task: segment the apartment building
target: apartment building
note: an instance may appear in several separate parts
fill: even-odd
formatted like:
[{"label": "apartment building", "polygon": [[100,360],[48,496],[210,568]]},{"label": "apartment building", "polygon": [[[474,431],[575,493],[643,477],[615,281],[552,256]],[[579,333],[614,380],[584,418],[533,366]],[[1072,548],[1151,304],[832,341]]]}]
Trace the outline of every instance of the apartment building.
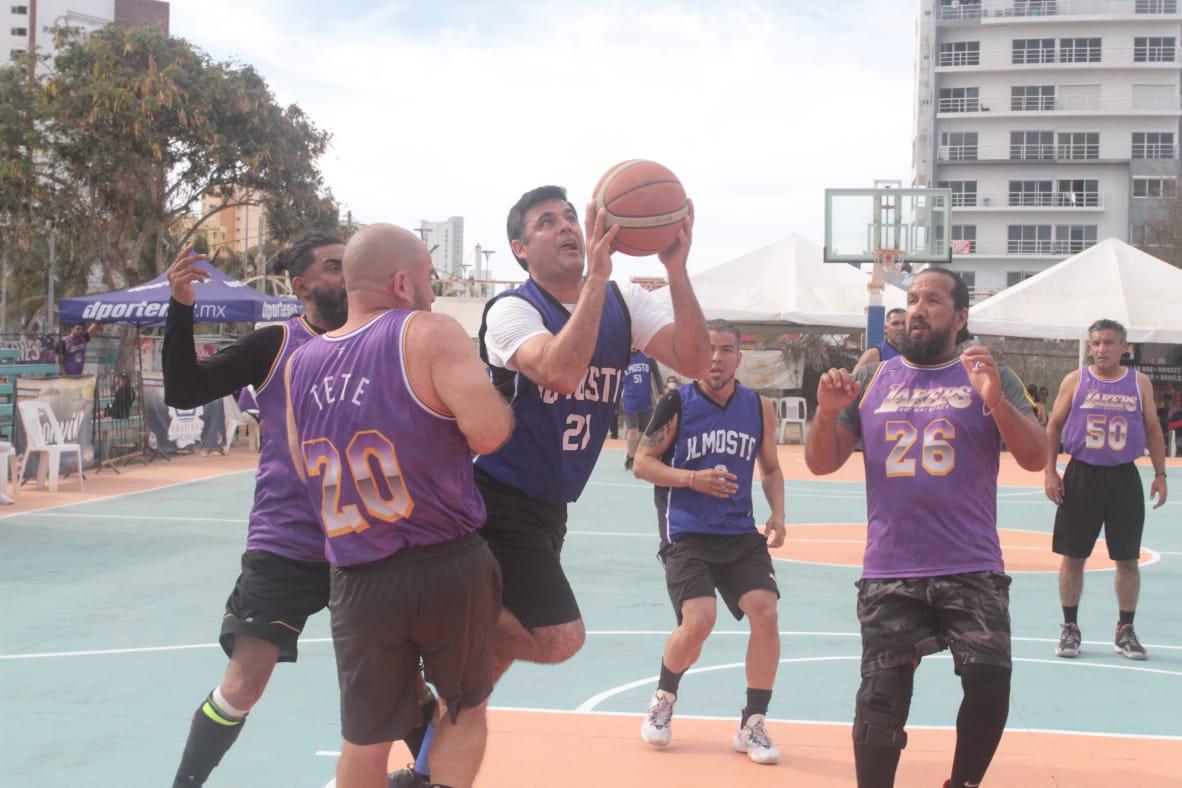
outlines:
[{"label": "apartment building", "polygon": [[[85,31],[93,31],[113,22],[124,26],[155,25],[167,34],[169,27],[169,4],[160,0],[13,0],[7,7],[7,23],[0,31],[0,66],[9,63],[13,55],[29,51],[34,47],[44,54],[53,54],[55,50],[53,31],[57,26],[79,28]],[[4,7],[0,5],[0,15],[4,14]]]}]

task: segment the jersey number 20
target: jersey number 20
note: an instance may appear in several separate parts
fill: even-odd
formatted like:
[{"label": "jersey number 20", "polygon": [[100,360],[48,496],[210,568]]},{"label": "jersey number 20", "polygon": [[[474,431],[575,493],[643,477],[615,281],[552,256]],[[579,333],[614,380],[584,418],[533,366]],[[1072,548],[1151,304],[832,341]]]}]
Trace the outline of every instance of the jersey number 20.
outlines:
[{"label": "jersey number 20", "polygon": [[[366,511],[373,517],[392,524],[410,515],[414,504],[402,476],[393,443],[378,430],[365,430],[355,434],[346,449],[345,455],[354,487]],[[321,478],[322,501],[320,514],[326,534],[330,538],[352,532],[359,532],[368,528],[368,522],[357,504],[340,505],[342,468],[340,453],[334,444],[325,437],[304,442],[302,446],[304,462],[309,476]]]}]

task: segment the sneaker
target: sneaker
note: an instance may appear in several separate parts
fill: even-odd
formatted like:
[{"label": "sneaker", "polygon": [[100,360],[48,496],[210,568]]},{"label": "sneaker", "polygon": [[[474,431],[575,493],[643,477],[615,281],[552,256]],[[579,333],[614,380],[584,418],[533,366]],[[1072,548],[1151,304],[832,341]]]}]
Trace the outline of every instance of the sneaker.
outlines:
[{"label": "sneaker", "polygon": [[643,740],[650,745],[661,747],[667,746],[671,739],[671,720],[676,696],[661,690],[657,690],[651,699],[646,718],[641,727],[641,735]]},{"label": "sneaker", "polygon": [[1063,623],[1061,627],[1060,639],[1056,648],[1056,655],[1060,657],[1071,658],[1077,657],[1079,653],[1081,644],[1081,631],[1076,623]]},{"label": "sneaker", "polygon": [[1117,626],[1114,648],[1116,653],[1121,654],[1127,658],[1138,661],[1147,659],[1147,652],[1139,641],[1131,624],[1125,624]]},{"label": "sneaker", "polygon": [[632,470],[634,462],[634,457],[630,456],[627,456],[624,465],[624,470],[628,471]]},{"label": "sneaker", "polygon": [[388,788],[426,788],[430,785],[429,781],[414,771],[414,764],[409,764],[408,767],[388,775]]},{"label": "sneaker", "polygon": [[753,713],[734,735],[732,742],[734,749],[738,752],[745,752],[752,761],[758,764],[765,764],[769,765],[778,763],[780,759],[779,751],[772,742],[766,731],[764,723],[764,715]]}]

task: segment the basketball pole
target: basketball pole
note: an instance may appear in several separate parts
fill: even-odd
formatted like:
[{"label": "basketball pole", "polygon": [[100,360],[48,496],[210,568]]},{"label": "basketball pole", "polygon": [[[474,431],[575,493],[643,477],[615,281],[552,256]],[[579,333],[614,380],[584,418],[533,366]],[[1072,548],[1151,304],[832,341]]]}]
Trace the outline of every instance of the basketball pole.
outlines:
[{"label": "basketball pole", "polygon": [[885,288],[884,266],[881,252],[875,251],[872,273],[867,286],[868,294],[867,322],[866,331],[866,349],[873,347],[884,341],[885,308],[883,301],[883,296]]}]

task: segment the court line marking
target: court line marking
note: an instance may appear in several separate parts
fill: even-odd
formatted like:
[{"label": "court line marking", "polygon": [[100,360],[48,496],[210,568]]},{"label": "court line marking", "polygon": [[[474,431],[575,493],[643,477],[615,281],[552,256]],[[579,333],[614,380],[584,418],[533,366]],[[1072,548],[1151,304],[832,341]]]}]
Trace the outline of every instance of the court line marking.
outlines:
[{"label": "court line marking", "polygon": [[[1126,665],[1066,661],[1061,658],[1053,660],[1047,659],[1011,657],[1013,662],[1061,665],[1073,667],[1129,671],[1151,673],[1165,675],[1182,676],[1182,671],[1174,671]],[[595,694],[576,707],[575,711],[583,712],[592,711],[601,703],[615,696],[636,688],[654,684],[659,680],[660,676],[651,676],[613,687]],[[858,656],[835,656],[788,658],[779,660],[780,665],[819,662],[850,661],[861,661],[862,657]],[[691,668],[682,674],[687,675],[745,668],[746,662],[733,662],[699,668]],[[925,660],[952,661],[952,655],[937,654],[924,657]]]},{"label": "court line marking", "polygon": [[22,512],[16,512],[0,515],[0,520],[87,504],[96,503],[168,489],[180,486],[203,482],[237,474],[249,473],[253,474],[257,473],[257,469],[247,469],[228,471],[199,478],[170,483],[141,490],[133,490],[96,498],[92,498],[49,506]]},{"label": "court line marking", "polygon": [[38,516],[55,518],[90,519],[137,520],[152,521],[183,522],[209,522],[243,524],[249,523],[248,518],[181,517],[171,516],[114,514],[86,514],[63,512],[52,512],[37,510],[21,514],[32,516]]},{"label": "court line marking", "polygon": [[[210,643],[89,650],[0,655],[0,660],[11,660],[99,656],[142,653],[151,653],[220,648],[220,643]],[[778,634],[782,637],[822,638],[826,637],[861,638],[860,632],[780,630]],[[616,637],[621,636],[667,636],[671,630],[589,630],[584,633],[588,636]],[[1044,638],[1011,636],[1012,642],[1057,643],[1058,638]],[[710,636],[746,636],[750,633],[745,630],[715,630]],[[331,637],[302,637],[299,642],[303,644],[320,644],[331,643]],[[1170,645],[1146,643],[1146,648],[1182,651],[1182,645]],[[1112,642],[1084,640],[1082,645],[1110,646]],[[1050,664],[1062,664],[1063,659],[1049,660]]]}]

